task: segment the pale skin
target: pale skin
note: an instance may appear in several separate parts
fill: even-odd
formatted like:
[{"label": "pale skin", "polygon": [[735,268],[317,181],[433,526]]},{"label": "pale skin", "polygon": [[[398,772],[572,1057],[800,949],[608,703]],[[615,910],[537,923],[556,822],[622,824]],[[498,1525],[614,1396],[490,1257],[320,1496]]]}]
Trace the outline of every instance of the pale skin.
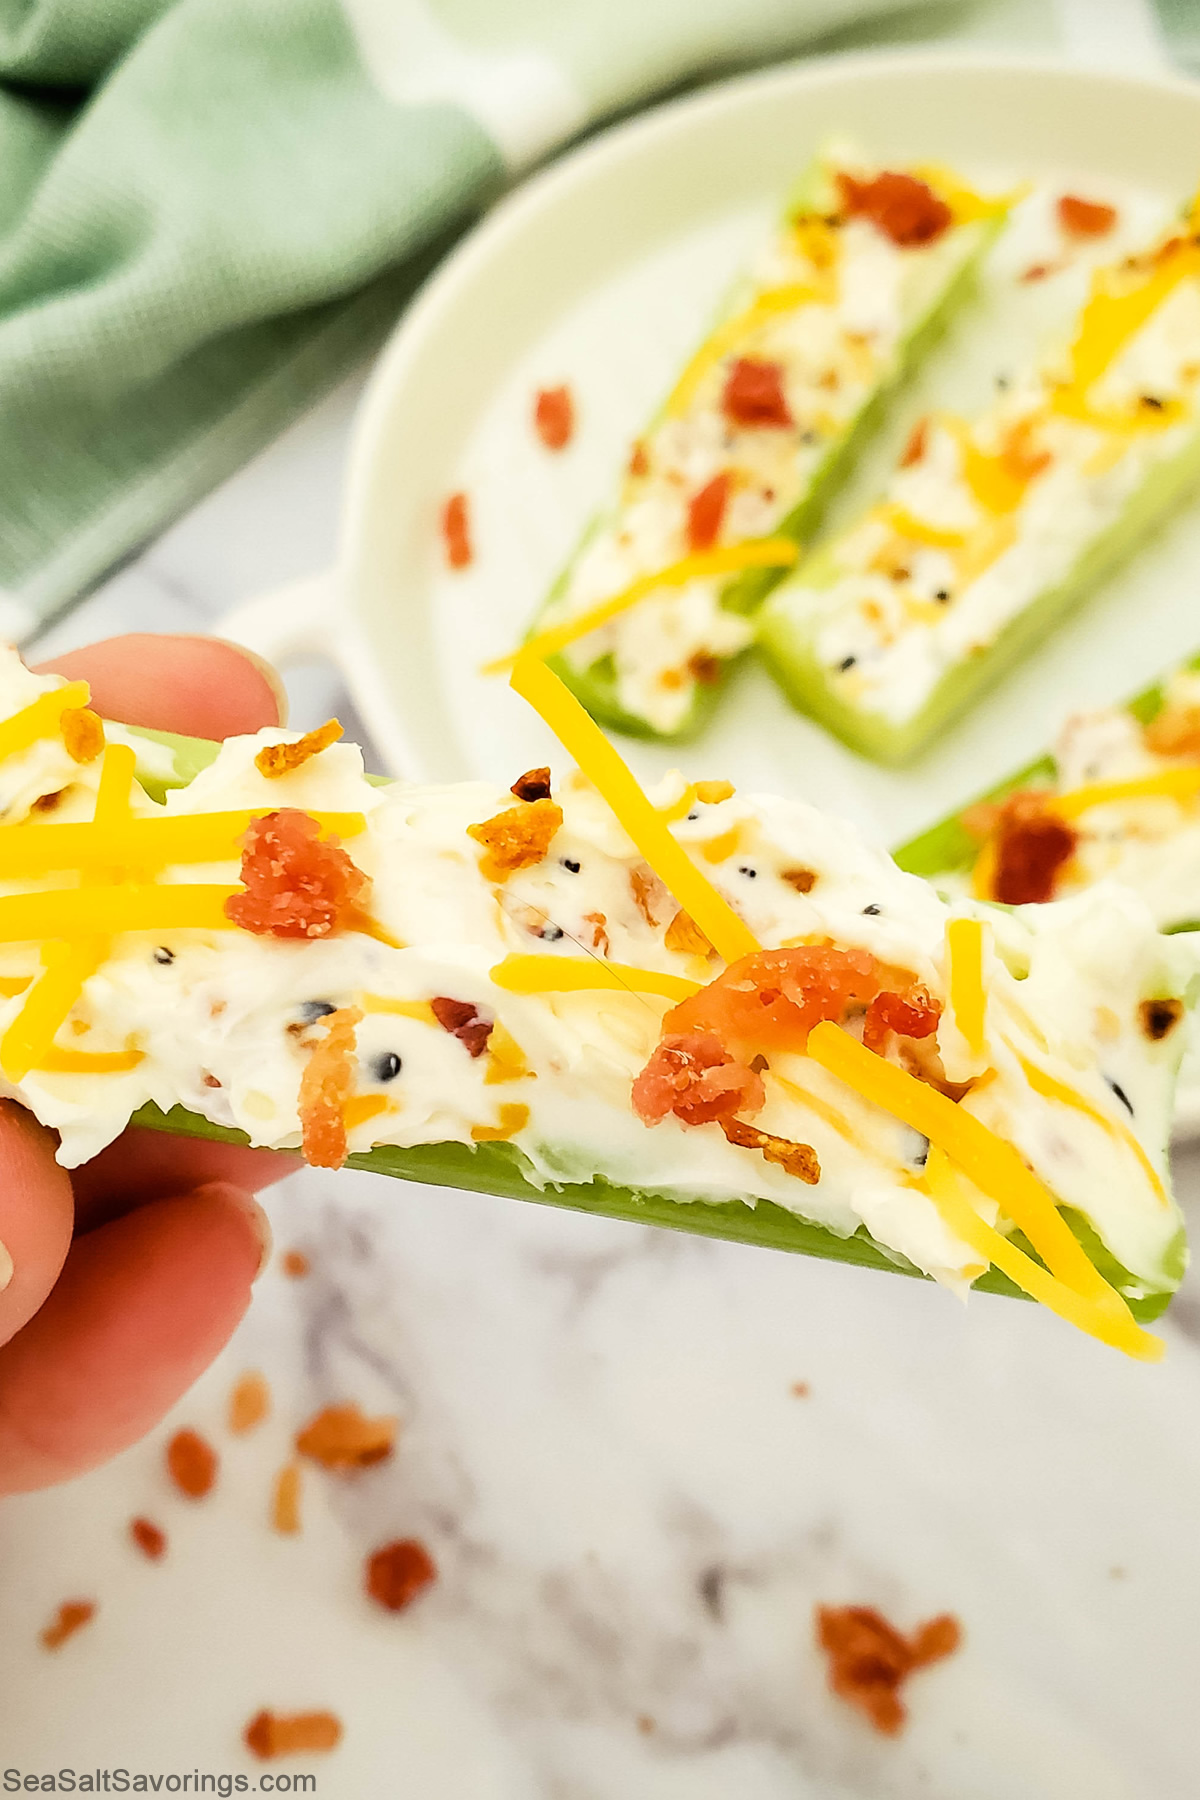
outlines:
[{"label": "pale skin", "polygon": [[[270,1246],[266,1219],[251,1195],[297,1166],[291,1157],[131,1130],[88,1165],[69,1174],[54,1162],[54,1137],[12,1103],[0,1103],[0,1236],[15,1264],[12,1280],[0,1296],[0,1493],[23,1492],[65,1480],[110,1458],[148,1432],[219,1352],[243,1315]],[[91,683],[94,708],[111,719],[217,739],[282,722],[282,693],[272,673],[233,646],[211,639],[139,635],[113,639],[55,660],[44,668]]]}]

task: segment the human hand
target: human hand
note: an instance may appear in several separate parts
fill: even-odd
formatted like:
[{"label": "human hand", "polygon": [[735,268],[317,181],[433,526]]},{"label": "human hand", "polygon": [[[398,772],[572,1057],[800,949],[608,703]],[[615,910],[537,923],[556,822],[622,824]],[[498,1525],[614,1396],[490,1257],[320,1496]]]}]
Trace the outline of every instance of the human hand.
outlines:
[{"label": "human hand", "polygon": [[[90,1163],[70,1174],[54,1162],[54,1136],[14,1103],[0,1103],[0,1240],[13,1260],[12,1278],[0,1294],[0,1494],[58,1483],[103,1461],[143,1436],[195,1380],[234,1332],[270,1246],[266,1218],[251,1195],[297,1166],[292,1157],[131,1129]],[[91,682],[93,707],[113,720],[216,739],[281,721],[281,693],[261,666],[234,646],[203,638],[133,635],[112,639],[53,661],[44,669]]]}]

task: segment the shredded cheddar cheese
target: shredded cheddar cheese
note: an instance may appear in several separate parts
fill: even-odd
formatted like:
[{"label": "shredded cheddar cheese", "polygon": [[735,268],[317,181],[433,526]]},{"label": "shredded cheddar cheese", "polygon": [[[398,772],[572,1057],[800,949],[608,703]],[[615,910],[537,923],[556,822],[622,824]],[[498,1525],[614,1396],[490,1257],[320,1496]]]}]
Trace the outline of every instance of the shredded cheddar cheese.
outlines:
[{"label": "shredded cheddar cheese", "polygon": [[123,883],[94,889],[72,888],[0,897],[0,942],[40,942],[45,939],[94,939],[98,933],[108,937],[124,931],[158,931],[174,929],[227,930],[236,929],[224,913],[224,901],[242,890],[228,885],[150,884]]},{"label": "shredded cheddar cheese", "polygon": [[131,1071],[144,1060],[144,1053],[135,1048],[109,1052],[91,1052],[52,1045],[37,1063],[37,1072],[68,1073],[91,1073],[104,1074]]},{"label": "shredded cheddar cheese", "polygon": [[[20,1082],[36,1067],[42,1065],[51,1048],[53,1038],[82,992],[83,986],[109,954],[109,939],[95,937],[97,923],[93,918],[88,933],[72,943],[57,942],[46,945],[43,951],[44,971],[30,991],[21,1010],[0,1039],[0,1067],[11,1082]],[[38,903],[56,897],[51,895],[29,896],[36,914]],[[44,934],[40,927],[23,932],[24,937],[39,938]],[[80,894],[75,897],[86,902],[94,896]]]},{"label": "shredded cheddar cheese", "polygon": [[[831,303],[836,297],[836,282],[833,276],[833,266],[839,246],[835,237],[826,231],[817,252],[828,271],[822,281],[787,284],[764,292],[746,309],[717,328],[701,346],[681,374],[663,409],[668,417],[677,416],[687,409],[708,373],[727,356],[774,318],[808,304]],[[827,248],[831,239],[834,255],[828,257]]]},{"label": "shredded cheddar cheese", "polygon": [[[97,871],[120,864],[148,870],[178,864],[237,861],[241,853],[241,839],[254,821],[264,816],[270,809],[246,810],[180,815],[24,825],[0,832],[0,879],[35,878],[61,870]],[[364,814],[313,812],[323,835],[343,839],[360,834],[367,826]],[[127,747],[109,745],[104,769],[113,752]]]},{"label": "shredded cheddar cheese", "polygon": [[1009,1049],[1013,1051],[1031,1088],[1042,1097],[1055,1100],[1084,1114],[1126,1145],[1136,1157],[1161,1204],[1168,1205],[1168,1199],[1162,1180],[1137,1136],[1122,1120],[1096,1105],[1069,1085],[1060,1081],[1031,1061],[1010,1044]]},{"label": "shredded cheddar cheese", "polygon": [[1127,779],[1093,783],[1049,797],[1048,805],[1063,818],[1070,820],[1094,807],[1111,803],[1157,797],[1169,798],[1184,803],[1200,796],[1200,765],[1166,769],[1142,776]]},{"label": "shredded cheddar cheese", "polygon": [[384,1096],[377,1093],[351,1096],[343,1105],[343,1120],[346,1130],[350,1131],[374,1118],[392,1110],[392,1103]]},{"label": "shredded cheddar cheese", "polygon": [[499,1122],[495,1125],[472,1125],[470,1136],[474,1142],[507,1141],[523,1129],[529,1122],[530,1108],[522,1103],[504,1103],[499,1110]]},{"label": "shredded cheddar cheese", "polygon": [[86,707],[91,696],[87,682],[77,681],[43,694],[28,706],[0,723],[0,761],[30,748],[35,743],[60,733],[63,712]]},{"label": "shredded cheddar cheese", "polygon": [[956,1025],[973,1054],[982,1054],[985,1042],[986,996],[983,979],[983,925],[979,920],[959,917],[949,922],[946,933],[949,968],[949,998]]},{"label": "shredded cheddar cheese", "polygon": [[676,1001],[687,999],[700,990],[700,984],[680,976],[600,960],[513,954],[490,969],[490,978],[495,985],[507,991],[526,994],[611,989],[620,991],[657,994]]}]

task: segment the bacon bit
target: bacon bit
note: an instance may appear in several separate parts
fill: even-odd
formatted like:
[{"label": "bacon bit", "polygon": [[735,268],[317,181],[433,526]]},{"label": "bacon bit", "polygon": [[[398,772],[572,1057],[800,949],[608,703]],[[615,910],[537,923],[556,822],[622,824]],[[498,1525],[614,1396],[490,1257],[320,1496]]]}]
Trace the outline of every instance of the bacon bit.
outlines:
[{"label": "bacon bit", "polygon": [[475,557],[471,537],[468,498],[466,493],[460,491],[451,495],[444,504],[441,519],[441,526],[447,563],[453,569],[458,570],[469,566]]},{"label": "bacon bit", "polygon": [[33,810],[39,813],[48,813],[56,810],[61,803],[66,790],[62,789],[38,797],[33,803]]},{"label": "bacon bit", "polygon": [[393,1453],[397,1431],[397,1419],[388,1416],[372,1419],[365,1416],[355,1403],[322,1409],[295,1437],[295,1446],[298,1453],[327,1469],[341,1472],[371,1466],[389,1459]]},{"label": "bacon bit", "polygon": [[281,1272],[290,1279],[303,1279],[310,1273],[311,1265],[309,1258],[302,1252],[291,1248],[282,1254],[281,1261]]},{"label": "bacon bit", "polygon": [[539,390],[536,397],[534,419],[536,433],[545,447],[553,451],[561,451],[570,441],[574,432],[575,419],[573,398],[570,390],[565,384],[554,388]]},{"label": "bacon bit", "polygon": [[747,1063],[757,1054],[779,1049],[803,1049],[809,1031],[819,1020],[841,1021],[852,1004],[870,1002],[881,989],[881,970],[875,958],[867,952],[813,944],[755,952],[731,965],[720,976],[665,1015],[665,1031],[713,1033],[732,1055]]},{"label": "bacon bit", "polygon": [[797,868],[781,872],[781,879],[802,895],[807,895],[815,885],[818,877],[815,871],[801,868]]},{"label": "bacon bit", "polygon": [[934,242],[948,230],[953,221],[952,210],[927,183],[905,172],[883,171],[865,182],[845,171],[838,171],[836,176],[844,210],[851,217],[864,217],[899,247],[917,247]]},{"label": "bacon bit", "polygon": [[735,1059],[712,1031],[694,1031],[687,1034],[673,1033],[661,1039],[647,1065],[634,1080],[632,1098],[635,1111],[646,1125],[657,1124],[671,1112],[686,1124],[697,1125],[732,1119],[739,1111],[758,1111],[765,1103],[765,1090],[759,1072]]},{"label": "bacon bit", "polygon": [[941,1004],[933,999],[924,986],[914,986],[903,994],[890,991],[881,992],[870,1003],[865,1017],[862,1041],[869,1050],[878,1051],[883,1049],[891,1033],[907,1038],[924,1039],[935,1033],[943,1010]]},{"label": "bacon bit", "polygon": [[689,659],[687,668],[693,679],[702,686],[715,686],[721,677],[724,668],[720,659],[706,651],[697,651]]},{"label": "bacon bit", "polygon": [[253,1754],[264,1760],[301,1752],[326,1752],[335,1748],[340,1741],[343,1733],[341,1722],[333,1713],[320,1711],[291,1715],[278,1715],[263,1709],[249,1723],[243,1732],[244,1742]]},{"label": "bacon bit", "polygon": [[684,910],[680,909],[667,927],[664,939],[665,947],[673,951],[707,957],[715,956],[714,948],[704,933]]},{"label": "bacon bit", "polygon": [[766,1161],[780,1164],[788,1174],[796,1177],[811,1186],[819,1183],[821,1171],[818,1157],[813,1147],[771,1134],[735,1118],[722,1118],[720,1122],[725,1136],[731,1142],[742,1147],[759,1151]]},{"label": "bacon bit", "polygon": [[732,364],[723,391],[721,405],[725,416],[734,424],[748,428],[789,426],[794,422],[783,389],[783,367],[778,362],[739,357]]},{"label": "bacon bit", "polygon": [[1184,1009],[1182,1002],[1176,998],[1166,997],[1142,1001],[1138,1009],[1142,1033],[1153,1042],[1160,1041],[1170,1033],[1183,1017]]},{"label": "bacon bit", "polygon": [[130,1523],[130,1536],[135,1545],[149,1560],[158,1561],[164,1556],[167,1546],[167,1537],[163,1530],[145,1517],[135,1517]]},{"label": "bacon bit", "polygon": [[547,798],[521,803],[496,815],[492,819],[467,826],[467,835],[483,846],[485,854],[480,863],[481,871],[487,880],[502,882],[518,870],[535,865],[545,858],[552,840],[564,820],[562,810],[553,800]]},{"label": "bacon bit", "polygon": [[810,1396],[811,1391],[810,1384],[805,1381],[794,1381],[791,1385],[790,1391],[794,1397],[806,1398]]},{"label": "bacon bit", "polygon": [[953,1615],[941,1614],[923,1624],[908,1638],[895,1629],[875,1608],[858,1606],[820,1606],[815,1609],[816,1640],[829,1659],[829,1685],[832,1691],[864,1713],[875,1729],[883,1735],[898,1735],[908,1714],[899,1692],[903,1684],[914,1671],[951,1655],[961,1645],[961,1628]]},{"label": "bacon bit", "polygon": [[1057,213],[1060,227],[1068,236],[1085,239],[1106,235],[1116,224],[1118,214],[1116,208],[1105,203],[1094,202],[1069,194],[1060,197],[1057,203]]},{"label": "bacon bit", "polygon": [[96,1602],[89,1601],[69,1601],[61,1604],[54,1619],[40,1634],[40,1641],[44,1648],[50,1651],[56,1651],[92,1620],[97,1610]]},{"label": "bacon bit", "polygon": [[631,450],[628,466],[628,474],[635,478],[642,478],[648,474],[650,465],[649,458],[645,444],[640,440],[635,440]]},{"label": "bacon bit", "polygon": [[1176,703],[1162,708],[1143,730],[1144,742],[1153,753],[1165,756],[1200,757],[1200,705]]},{"label": "bacon bit", "polygon": [[591,947],[603,956],[609,955],[610,945],[606,917],[603,912],[596,911],[587,913],[582,916],[582,923],[592,925]]},{"label": "bacon bit", "polygon": [[266,746],[257,753],[254,760],[257,770],[267,779],[277,779],[295,770],[336,742],[342,736],[343,728],[337,718],[331,718],[321,726],[306,733],[296,741]]},{"label": "bacon bit", "polygon": [[103,722],[96,713],[87,708],[68,708],[61,715],[60,723],[63,742],[69,756],[78,764],[89,764],[98,758],[106,745]]},{"label": "bacon bit", "polygon": [[1023,792],[1009,796],[1002,804],[994,838],[996,858],[991,897],[1009,905],[1047,902],[1053,897],[1057,876],[1074,852],[1077,841],[1076,830],[1047,807],[1047,794]]},{"label": "bacon bit", "polygon": [[1019,278],[1022,283],[1030,284],[1042,281],[1056,272],[1055,264],[1034,264],[1026,268],[1022,273]]},{"label": "bacon bit", "polygon": [[302,1153],[310,1166],[336,1169],[344,1165],[348,1151],[344,1109],[352,1093],[357,1066],[356,1029],[364,1015],[356,1006],[338,1009],[324,1019],[325,1033],[310,1053],[301,1076],[298,1098],[298,1112],[302,1130]]},{"label": "bacon bit", "polygon": [[900,458],[899,467],[905,468],[915,465],[923,459],[927,447],[930,422],[928,417],[923,417],[913,427]]},{"label": "bacon bit", "polygon": [[1037,428],[1036,420],[1027,418],[1016,423],[1006,435],[1001,454],[1001,460],[1004,467],[1017,482],[1028,483],[1050,466],[1053,460],[1051,452],[1033,447],[1031,439]]},{"label": "bacon bit", "polygon": [[214,1487],[219,1467],[219,1459],[214,1449],[192,1428],[184,1428],[173,1436],[167,1446],[166,1457],[168,1472],[178,1491],[190,1499],[199,1499],[208,1495]]},{"label": "bacon bit", "polygon": [[524,802],[533,802],[551,797],[551,772],[549,767],[541,767],[527,771],[512,784],[510,791],[518,799]]},{"label": "bacon bit", "polygon": [[638,1732],[643,1735],[652,1735],[657,1728],[655,1719],[649,1715],[643,1714],[638,1716],[636,1723]]},{"label": "bacon bit", "polygon": [[693,495],[688,504],[687,515],[687,539],[690,550],[696,552],[707,550],[713,546],[719,535],[731,492],[732,480],[729,471],[721,471]]},{"label": "bacon bit", "polygon": [[493,1029],[493,1022],[482,1019],[475,1004],[446,997],[438,997],[430,1000],[430,1008],[439,1025],[462,1043],[473,1059],[483,1054]]},{"label": "bacon bit", "polygon": [[414,1539],[395,1540],[383,1546],[368,1557],[365,1568],[365,1588],[368,1596],[389,1611],[398,1612],[407,1608],[438,1576],[436,1564],[423,1543]]},{"label": "bacon bit", "polygon": [[245,1374],[239,1379],[230,1396],[228,1423],[229,1430],[235,1435],[243,1435],[252,1431],[265,1420],[270,1411],[271,1399],[268,1383],[261,1373],[253,1371]]},{"label": "bacon bit", "polygon": [[661,923],[657,908],[667,897],[665,886],[653,872],[644,867],[635,867],[630,872],[630,885],[635,903],[645,922],[654,929]]},{"label": "bacon bit", "polygon": [[278,1472],[273,1489],[271,1511],[271,1525],[273,1530],[282,1535],[297,1535],[301,1529],[300,1502],[302,1472],[299,1463],[289,1462]]},{"label": "bacon bit", "polygon": [[319,824],[303,811],[287,808],[253,821],[243,839],[241,876],[246,892],[233,895],[225,902],[225,915],[238,927],[254,934],[306,939],[323,938],[352,925],[368,899],[370,883],[334,838],[321,839]]}]

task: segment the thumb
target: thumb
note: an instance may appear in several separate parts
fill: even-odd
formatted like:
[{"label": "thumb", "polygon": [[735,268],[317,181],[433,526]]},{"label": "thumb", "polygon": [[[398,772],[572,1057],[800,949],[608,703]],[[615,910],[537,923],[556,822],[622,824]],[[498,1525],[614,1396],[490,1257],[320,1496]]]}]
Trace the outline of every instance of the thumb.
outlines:
[{"label": "thumb", "polygon": [[54,1161],[54,1137],[14,1102],[0,1102],[0,1344],[4,1343],[38,1311],[57,1280],[69,1250],[73,1221],[73,1197],[69,1174]]}]

